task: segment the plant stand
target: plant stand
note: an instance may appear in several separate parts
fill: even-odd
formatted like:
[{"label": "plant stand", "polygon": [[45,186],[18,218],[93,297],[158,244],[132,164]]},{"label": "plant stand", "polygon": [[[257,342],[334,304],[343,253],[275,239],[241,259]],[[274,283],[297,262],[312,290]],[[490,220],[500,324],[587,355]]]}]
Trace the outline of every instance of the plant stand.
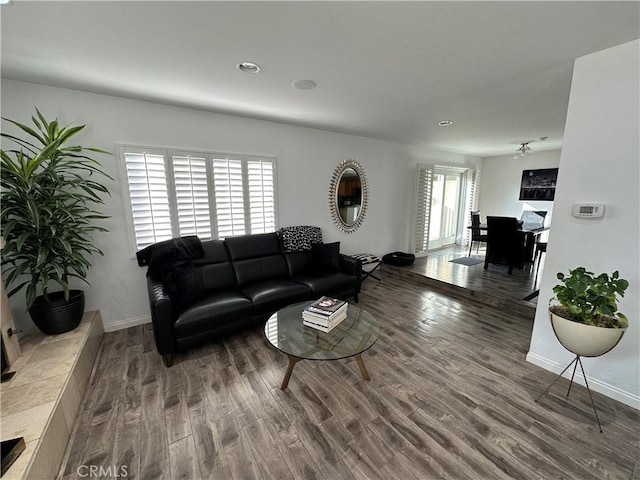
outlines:
[{"label": "plant stand", "polygon": [[547,388],[535,401],[537,403],[544,397],[551,388],[568,369],[573,365],[574,365],[573,371],[570,382],[568,390],[566,396],[569,397],[570,392],[578,364],[580,365],[582,373],[585,383],[591,402],[592,407],[597,421],[600,433],[603,433],[602,427],[600,422],[595,404],[592,395],[591,391],[589,387],[582,363],[580,359],[580,355],[576,355],[576,356],[571,362],[557,377]]}]

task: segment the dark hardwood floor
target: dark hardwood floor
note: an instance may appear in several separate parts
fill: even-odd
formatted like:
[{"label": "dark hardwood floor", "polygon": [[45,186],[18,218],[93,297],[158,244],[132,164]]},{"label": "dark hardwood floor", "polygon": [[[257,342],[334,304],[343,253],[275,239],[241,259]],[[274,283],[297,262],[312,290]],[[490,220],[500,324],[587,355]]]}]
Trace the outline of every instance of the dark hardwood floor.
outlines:
[{"label": "dark hardwood floor", "polygon": [[[416,259],[415,263],[409,267],[412,271],[443,282],[490,295],[516,301],[522,301],[534,291],[539,288],[539,284],[544,268],[544,255],[542,255],[539,268],[536,272],[536,264],[526,264],[523,269],[514,268],[512,275],[507,274],[508,270],[505,265],[488,264],[488,270],[484,269],[485,248],[483,243],[478,252],[474,246],[470,257],[482,262],[469,266],[454,263],[450,260],[463,257],[468,258],[468,247],[456,245],[449,246],[429,252],[427,256]],[[537,301],[537,296],[530,301],[530,306],[535,308]]]},{"label": "dark hardwood floor", "polygon": [[[470,258],[468,247],[453,245],[430,251],[427,256],[417,258],[411,267],[398,267],[384,266],[388,269],[395,269],[398,274],[403,275],[409,272],[418,274],[424,278],[423,283],[428,287],[468,300],[503,309],[508,309],[526,318],[534,319],[538,299],[537,292],[544,267],[544,254],[541,258],[539,267],[535,264],[528,264],[522,269],[514,269],[513,274],[509,276],[507,266],[489,264],[488,269],[484,270],[484,259],[485,251],[483,243],[478,252],[474,247]],[[480,262],[470,266],[451,262],[456,258],[475,259]]]},{"label": "dark hardwood floor", "polygon": [[380,340],[363,356],[372,380],[362,381],[355,359],[329,362],[302,361],[296,366],[287,391],[278,389],[287,365],[286,358],[268,346],[261,329],[243,332],[178,355],[174,366],[166,370],[155,350],[150,325],[106,334],[68,450],[68,459],[60,474],[65,480],[79,478],[80,465],[126,468],[127,479],[404,479],[640,479],[640,412],[594,392],[604,433],[598,431],[586,390],[577,384],[566,399],[567,380],[561,379],[539,405],[534,400],[556,376],[525,361],[532,327],[531,318],[444,294],[429,286],[422,276],[384,265],[380,272],[382,282],[369,278],[364,282],[359,304],[381,320]]}]

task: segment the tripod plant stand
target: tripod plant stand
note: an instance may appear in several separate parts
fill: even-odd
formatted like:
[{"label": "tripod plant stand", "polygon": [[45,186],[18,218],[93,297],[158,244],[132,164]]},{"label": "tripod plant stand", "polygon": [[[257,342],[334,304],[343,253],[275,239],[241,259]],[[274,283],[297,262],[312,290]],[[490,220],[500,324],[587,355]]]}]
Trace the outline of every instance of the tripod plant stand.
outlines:
[{"label": "tripod plant stand", "polygon": [[550,318],[553,330],[558,340],[567,350],[576,355],[574,359],[567,366],[535,401],[537,404],[566,371],[573,365],[573,371],[566,397],[569,396],[575,375],[578,364],[583,376],[600,432],[603,433],[602,427],[582,363],[580,357],[597,357],[603,355],[613,349],[620,341],[627,328],[609,328],[599,327],[577,323],[559,316],[549,311]]},{"label": "tripod plant stand", "polygon": [[602,427],[599,419],[597,411],[590,388],[589,387],[582,363],[580,359],[580,355],[576,355],[576,356],[571,362],[556,378],[547,388],[535,401],[537,403],[544,397],[551,388],[573,364],[574,366],[573,371],[570,382],[568,390],[566,396],[569,397],[575,374],[578,364],[580,365],[581,370],[590,399],[591,403],[598,425],[600,433],[603,433]]}]

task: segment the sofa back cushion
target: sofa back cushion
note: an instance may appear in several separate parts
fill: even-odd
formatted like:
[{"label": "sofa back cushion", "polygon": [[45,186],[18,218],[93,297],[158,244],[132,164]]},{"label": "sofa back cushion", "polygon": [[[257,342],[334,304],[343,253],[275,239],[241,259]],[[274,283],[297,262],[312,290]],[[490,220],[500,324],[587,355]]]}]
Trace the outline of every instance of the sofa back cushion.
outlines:
[{"label": "sofa back cushion", "polygon": [[220,240],[203,241],[204,257],[193,261],[194,266],[200,270],[202,278],[202,284],[205,291],[211,291],[225,289],[231,289],[235,287],[235,278],[229,256],[225,246],[224,241]]},{"label": "sofa back cushion", "polygon": [[286,261],[280,249],[278,237],[276,233],[256,234],[227,238],[225,242],[231,259],[237,282],[240,287],[267,280],[289,278],[289,273]]}]

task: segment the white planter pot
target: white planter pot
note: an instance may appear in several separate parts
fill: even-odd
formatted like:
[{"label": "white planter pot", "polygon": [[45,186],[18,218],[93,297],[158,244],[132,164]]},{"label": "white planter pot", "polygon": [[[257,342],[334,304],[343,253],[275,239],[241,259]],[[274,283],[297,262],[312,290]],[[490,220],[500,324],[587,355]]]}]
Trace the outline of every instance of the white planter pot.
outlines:
[{"label": "white planter pot", "polygon": [[549,311],[550,320],[556,336],[562,345],[568,350],[577,355],[584,357],[594,357],[602,355],[615,347],[622,337],[627,328],[607,328],[583,324],[566,319],[555,314]]}]

